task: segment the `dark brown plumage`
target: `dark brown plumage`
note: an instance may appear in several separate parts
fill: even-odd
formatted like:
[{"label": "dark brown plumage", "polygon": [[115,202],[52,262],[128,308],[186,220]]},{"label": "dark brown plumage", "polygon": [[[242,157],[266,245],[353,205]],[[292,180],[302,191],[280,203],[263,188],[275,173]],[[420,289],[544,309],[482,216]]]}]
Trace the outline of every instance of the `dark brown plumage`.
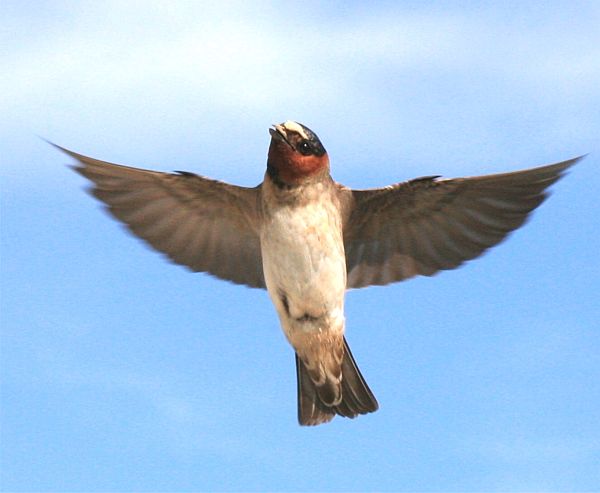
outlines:
[{"label": "dark brown plumage", "polygon": [[355,362],[347,342],[344,337],[344,357],[342,365],[342,402],[334,407],[324,405],[318,394],[317,388],[310,378],[305,366],[296,354],[297,383],[298,393],[298,420],[300,424],[309,426],[321,424],[330,421],[337,414],[344,417],[353,418],[361,414],[366,414],[376,411],[379,406],[377,401],[364,379],[358,367]]},{"label": "dark brown plumage", "polygon": [[487,175],[468,178],[444,179],[437,177],[422,178],[379,189],[367,190],[341,190],[348,211],[344,231],[349,289],[374,285],[383,285],[419,275],[431,276],[440,270],[454,269],[465,261],[475,258],[489,248],[497,244],[526,221],[528,214],[547,198],[546,189],[560,178],[564,172],[581,158],[577,158],[551,165],[508,173]]}]

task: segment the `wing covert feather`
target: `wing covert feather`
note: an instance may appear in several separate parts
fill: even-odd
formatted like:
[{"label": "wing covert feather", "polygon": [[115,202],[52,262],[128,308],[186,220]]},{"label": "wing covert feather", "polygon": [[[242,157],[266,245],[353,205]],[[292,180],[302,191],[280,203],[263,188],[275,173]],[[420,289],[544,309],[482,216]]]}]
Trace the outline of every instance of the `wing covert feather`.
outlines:
[{"label": "wing covert feather", "polygon": [[101,161],[55,146],[79,162],[73,168],[93,183],[91,193],[105,204],[112,215],[124,223],[131,231],[157,250],[165,254],[174,262],[186,266],[195,272],[207,272],[219,278],[252,287],[265,288],[258,230],[260,187],[248,188],[231,185],[187,172],[167,173],[139,169]]},{"label": "wing covert feather", "polygon": [[357,288],[372,285],[382,285],[420,275],[430,276],[441,270],[452,269],[480,255],[486,250],[502,241],[507,235],[525,222],[530,212],[542,203],[547,196],[546,189],[560,178],[566,170],[582,158],[577,158],[563,162],[515,172],[465,178],[442,179],[438,176],[430,176],[378,189],[358,190],[341,189],[345,206],[344,240],[347,260],[348,288]]}]

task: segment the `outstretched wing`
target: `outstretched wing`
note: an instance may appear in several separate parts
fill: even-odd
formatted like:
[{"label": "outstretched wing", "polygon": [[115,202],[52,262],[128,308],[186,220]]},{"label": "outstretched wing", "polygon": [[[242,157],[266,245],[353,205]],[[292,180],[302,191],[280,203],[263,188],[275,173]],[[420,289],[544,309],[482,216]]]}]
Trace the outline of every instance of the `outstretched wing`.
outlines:
[{"label": "outstretched wing", "polygon": [[347,210],[344,228],[344,239],[348,277],[347,288],[357,288],[372,285],[382,285],[410,278],[416,275],[432,275],[440,270],[453,269],[465,261],[476,257],[505,238],[507,234],[522,225],[531,211],[541,204],[547,195],[545,189],[558,180],[566,170],[581,158],[577,158],[555,164],[516,172],[466,178],[442,179],[436,176],[421,178],[379,189],[363,190],[344,190]]},{"label": "outstretched wing", "polygon": [[63,148],[55,146],[78,161],[74,169],[93,183],[91,193],[105,203],[112,215],[127,225],[130,230],[176,263],[184,265],[197,272],[207,272],[219,278],[252,287],[265,288],[258,228],[258,205],[260,197],[260,187],[244,188],[209,179],[188,172],[166,173],[144,170],[105,162],[81,155]]}]

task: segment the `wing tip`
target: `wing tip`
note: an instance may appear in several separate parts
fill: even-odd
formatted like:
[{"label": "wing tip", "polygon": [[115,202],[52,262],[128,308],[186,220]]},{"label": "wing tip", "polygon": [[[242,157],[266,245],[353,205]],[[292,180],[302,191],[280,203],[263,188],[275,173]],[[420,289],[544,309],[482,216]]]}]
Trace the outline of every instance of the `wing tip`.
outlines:
[{"label": "wing tip", "polygon": [[60,151],[68,155],[77,159],[78,154],[63,147],[43,137],[38,135],[38,139],[39,138],[48,144]]},{"label": "wing tip", "polygon": [[548,167],[554,167],[559,169],[559,175],[561,175],[567,171],[570,168],[576,164],[581,161],[589,155],[589,152],[584,154],[580,155],[570,159],[552,164],[548,165]]}]

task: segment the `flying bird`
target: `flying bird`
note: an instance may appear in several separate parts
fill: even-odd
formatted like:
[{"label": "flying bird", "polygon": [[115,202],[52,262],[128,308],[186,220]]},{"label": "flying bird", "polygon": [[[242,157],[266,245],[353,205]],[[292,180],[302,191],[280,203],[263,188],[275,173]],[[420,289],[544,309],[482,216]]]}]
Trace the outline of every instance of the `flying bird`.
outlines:
[{"label": "flying bird", "polygon": [[346,289],[387,284],[456,267],[502,241],[509,233],[524,224],[528,214],[546,198],[546,189],[580,158],[522,171],[465,178],[445,179],[438,176],[423,177],[377,189],[353,190],[332,180],[328,153],[315,133],[300,123],[288,121],[271,127],[266,172],[262,183],[252,188],[236,186],[183,171],[171,173],[151,171],[104,162],[58,147],[78,162],[73,168],[93,183],[92,194],[106,204],[111,213],[137,235],[174,262],[237,284],[266,289],[277,311],[284,334],[295,351],[298,399],[298,420],[301,425],[315,425],[329,421],[336,415],[352,418],[378,410],[377,401],[358,368],[345,337],[344,299]]}]

